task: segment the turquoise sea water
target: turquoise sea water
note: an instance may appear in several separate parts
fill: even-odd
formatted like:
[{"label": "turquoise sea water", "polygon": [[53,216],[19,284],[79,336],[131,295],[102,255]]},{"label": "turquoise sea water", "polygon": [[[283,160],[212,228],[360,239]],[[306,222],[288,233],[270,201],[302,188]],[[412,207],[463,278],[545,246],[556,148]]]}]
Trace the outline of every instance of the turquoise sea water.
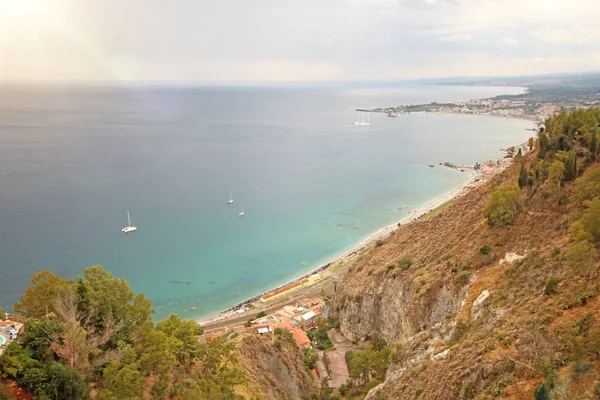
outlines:
[{"label": "turquoise sea water", "polygon": [[[399,206],[419,206],[452,189],[466,177],[462,173],[438,166],[438,162],[472,163],[502,156],[500,149],[527,140],[531,122],[489,117],[420,114],[388,118],[383,114],[371,114],[372,127],[355,127],[356,108],[468,99],[523,91],[518,88],[427,86],[337,86],[321,87],[125,87],[118,88],[0,87],[0,305],[9,306],[21,295],[30,275],[43,268],[73,278],[85,267],[98,263],[152,299],[158,320],[173,312],[195,318],[222,310],[320,266],[385,225],[392,224],[409,214]],[[122,235],[128,209],[139,231]],[[231,188],[236,202],[226,204]],[[237,217],[243,203],[246,216]]]}]

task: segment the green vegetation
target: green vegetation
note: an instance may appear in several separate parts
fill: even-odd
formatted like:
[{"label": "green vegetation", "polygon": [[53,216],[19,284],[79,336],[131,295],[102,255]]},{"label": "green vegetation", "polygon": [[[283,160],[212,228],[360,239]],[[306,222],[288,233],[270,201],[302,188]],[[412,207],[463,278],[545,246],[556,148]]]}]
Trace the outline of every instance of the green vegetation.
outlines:
[{"label": "green vegetation", "polygon": [[402,270],[406,270],[410,268],[414,263],[413,257],[409,255],[405,255],[399,259],[398,264],[398,268],[400,268]]},{"label": "green vegetation", "polygon": [[356,352],[346,352],[346,359],[348,363],[350,375],[356,384],[364,385],[373,380],[383,381],[388,367],[391,360],[392,352],[390,348],[385,343],[385,341],[376,339],[363,350]]},{"label": "green vegetation", "polygon": [[493,227],[499,227],[512,225],[518,214],[520,207],[520,191],[517,185],[509,185],[495,191],[488,202],[487,202],[483,212],[488,224]]},{"label": "green vegetation", "polygon": [[94,382],[97,389],[96,399],[136,399],[148,396],[158,399],[175,397],[185,399],[233,399],[235,387],[245,382],[246,378],[235,366],[236,362],[234,344],[221,337],[206,344],[199,344],[196,335],[200,332],[195,321],[180,319],[176,314],[156,324],[151,321],[151,302],[142,295],[136,295],[124,279],[115,277],[97,265],[84,270],[84,274],[74,281],[62,279],[48,271],[42,271],[32,277],[30,285],[14,308],[28,316],[39,318],[28,320],[19,341],[10,343],[0,358],[0,377],[15,380],[20,387],[31,392],[39,399],[85,399],[90,397],[88,382]]},{"label": "green vegetation", "polygon": [[304,363],[307,369],[310,370],[314,369],[316,365],[317,359],[318,361],[318,356],[314,351],[312,348],[304,348],[303,351],[304,359]]},{"label": "green vegetation", "polygon": [[456,277],[456,279],[459,285],[463,286],[469,283],[471,276],[471,275],[469,271],[461,271]]},{"label": "green vegetation", "polygon": [[333,343],[330,339],[327,332],[334,327],[334,322],[332,319],[318,318],[316,325],[317,325],[317,328],[308,332],[307,335],[311,340],[312,342],[316,342],[317,349],[324,350],[333,348]]},{"label": "green vegetation", "polygon": [[557,276],[551,276],[546,279],[546,283],[544,293],[544,295],[548,296],[557,293],[557,287],[561,280],[561,278]]},{"label": "green vegetation", "polygon": [[256,315],[257,320],[259,318],[265,317],[267,315],[266,312],[262,311],[260,312]]}]

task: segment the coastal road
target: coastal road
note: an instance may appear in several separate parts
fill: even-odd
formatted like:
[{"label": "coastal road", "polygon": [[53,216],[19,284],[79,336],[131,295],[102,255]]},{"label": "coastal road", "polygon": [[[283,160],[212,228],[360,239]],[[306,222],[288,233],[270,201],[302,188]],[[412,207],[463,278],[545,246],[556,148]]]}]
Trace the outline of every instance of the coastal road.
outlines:
[{"label": "coastal road", "polygon": [[332,271],[320,281],[316,282],[312,285],[303,287],[293,291],[287,296],[278,299],[268,303],[263,303],[259,301],[252,303],[255,307],[249,312],[220,320],[202,326],[206,334],[220,331],[244,324],[248,319],[255,318],[258,313],[263,312],[267,314],[272,314],[286,305],[305,298],[324,297],[333,295],[335,288],[334,281],[340,282],[346,269],[334,272],[332,267]]}]

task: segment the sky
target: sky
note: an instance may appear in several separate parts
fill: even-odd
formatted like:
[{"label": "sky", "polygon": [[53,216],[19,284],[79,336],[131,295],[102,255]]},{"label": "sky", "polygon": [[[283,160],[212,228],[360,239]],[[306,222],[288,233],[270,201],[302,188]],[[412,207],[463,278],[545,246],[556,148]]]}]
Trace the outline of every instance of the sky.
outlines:
[{"label": "sky", "polygon": [[595,0],[211,0],[0,0],[0,81],[27,80],[81,81],[234,82],[329,81],[377,81],[456,76],[504,76],[600,70],[600,24]]}]

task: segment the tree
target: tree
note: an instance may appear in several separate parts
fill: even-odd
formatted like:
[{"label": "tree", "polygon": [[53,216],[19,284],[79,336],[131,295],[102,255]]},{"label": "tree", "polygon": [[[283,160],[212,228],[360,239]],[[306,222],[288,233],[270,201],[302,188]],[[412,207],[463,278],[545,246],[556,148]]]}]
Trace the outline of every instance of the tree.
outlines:
[{"label": "tree", "polygon": [[178,360],[183,365],[188,365],[193,358],[197,357],[199,350],[199,344],[196,336],[196,332],[198,325],[192,320],[182,320],[175,314],[172,315],[158,323],[156,327],[157,330],[165,333],[168,337],[169,342],[171,346],[171,350]]},{"label": "tree", "polygon": [[549,400],[551,399],[547,389],[544,383],[543,383],[537,387],[534,394],[535,398],[535,400]]},{"label": "tree", "polygon": [[205,396],[201,398],[218,399],[227,399],[234,398],[235,386],[245,383],[247,379],[243,373],[235,367],[237,361],[234,344],[222,338],[217,338],[202,345],[199,352],[199,367],[201,379],[199,383],[199,389]]},{"label": "tree", "polygon": [[572,150],[567,152],[563,151],[559,151],[556,155],[556,159],[560,161],[564,164],[564,179],[568,181],[569,180],[574,180],[577,176],[577,157],[575,151]]},{"label": "tree", "polygon": [[141,374],[134,365],[127,365],[122,367],[120,361],[113,361],[102,372],[102,388],[104,398],[113,398],[109,396],[118,396],[119,399],[130,399],[132,400],[141,398],[142,394],[142,383]]},{"label": "tree", "polygon": [[[86,315],[79,313],[77,294],[73,291],[58,300],[55,307],[62,322],[63,330],[53,338],[51,348],[58,356],[66,360],[70,367],[86,372],[90,366],[100,366],[116,356],[119,350],[107,349],[103,352],[100,351],[116,333],[121,328],[121,324],[112,321],[112,314],[108,314],[101,327],[95,324],[96,308],[91,308]],[[90,356],[99,353],[103,355],[91,361]]]},{"label": "tree", "polygon": [[550,166],[548,175],[547,186],[549,190],[551,195],[555,198],[555,203],[557,208],[558,208],[560,196],[561,183],[564,176],[564,165],[560,160],[555,160]]},{"label": "tree", "polygon": [[600,241],[600,197],[597,197],[592,200],[585,201],[584,204],[586,208],[581,218],[581,221],[587,232],[592,235],[593,240],[597,242]]},{"label": "tree", "polygon": [[584,201],[593,199],[594,198],[600,196],[600,165],[596,165],[588,170],[585,175],[577,179],[575,183],[575,189],[574,198],[579,204],[583,204]]},{"label": "tree", "polygon": [[527,177],[528,177],[524,162],[521,162],[520,164],[520,168],[518,182],[519,187],[522,188],[526,186],[527,184]]},{"label": "tree", "polygon": [[27,287],[25,294],[21,297],[20,302],[15,302],[13,307],[15,311],[29,317],[34,317],[43,316],[50,312],[55,312],[54,306],[58,298],[65,294],[73,288],[73,281],[69,280],[65,280],[58,276],[47,270],[42,270],[31,277],[30,281],[32,285]]},{"label": "tree", "polygon": [[57,321],[54,319],[46,318],[41,320],[28,320],[25,324],[24,331],[20,336],[20,341],[23,346],[31,350],[33,357],[41,361],[54,361],[54,353],[51,348],[53,339],[61,334],[63,330],[63,326]]},{"label": "tree", "polygon": [[548,149],[548,138],[546,133],[542,130],[541,129],[538,135],[539,148],[538,157],[540,159],[544,159],[546,156]]},{"label": "tree", "polygon": [[528,140],[528,145],[530,152],[533,148],[534,142],[534,138],[532,137],[531,136]]},{"label": "tree", "polygon": [[591,137],[589,151],[590,149],[591,158],[592,160],[596,160],[598,151],[598,133],[594,132]]},{"label": "tree", "polygon": [[129,330],[148,321],[152,313],[151,302],[142,295],[134,296],[134,291],[124,279],[115,277],[100,266],[85,268],[83,277],[78,280],[77,300],[78,308],[85,313],[85,308],[89,307],[94,310],[90,323],[96,327],[101,329],[108,319],[115,323],[121,323],[124,328]]},{"label": "tree", "polygon": [[512,225],[518,214],[520,207],[520,192],[517,185],[509,185],[495,191],[487,202],[484,208],[483,213],[487,221],[489,226],[496,227],[507,226]]},{"label": "tree", "polygon": [[570,249],[565,254],[565,264],[576,272],[587,273],[594,268],[597,255],[597,249],[587,240],[583,240],[572,245]]},{"label": "tree", "polygon": [[77,371],[57,362],[52,362],[46,366],[47,375],[49,378],[49,385],[52,390],[53,398],[58,400],[61,399],[83,399],[88,397],[88,386],[83,376]]}]

